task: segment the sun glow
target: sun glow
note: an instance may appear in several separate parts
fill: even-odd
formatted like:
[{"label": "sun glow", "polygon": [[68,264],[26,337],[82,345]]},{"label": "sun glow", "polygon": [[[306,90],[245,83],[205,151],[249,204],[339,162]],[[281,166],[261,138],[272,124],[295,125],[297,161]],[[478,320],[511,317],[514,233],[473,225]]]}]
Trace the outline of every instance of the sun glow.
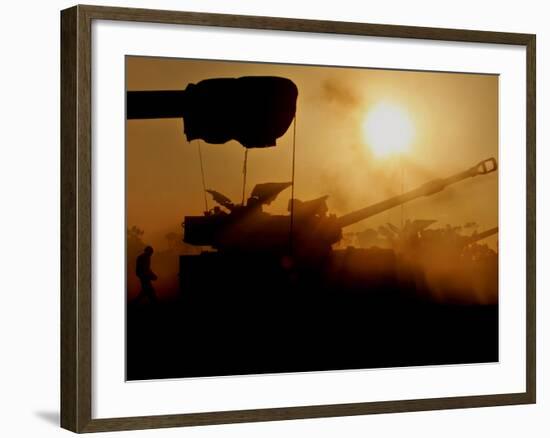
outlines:
[{"label": "sun glow", "polygon": [[370,109],[366,116],[363,126],[363,133],[365,141],[375,155],[379,157],[384,157],[389,155],[405,153],[408,150],[414,136],[414,127],[411,118],[406,110],[396,105],[388,103],[378,103]]}]

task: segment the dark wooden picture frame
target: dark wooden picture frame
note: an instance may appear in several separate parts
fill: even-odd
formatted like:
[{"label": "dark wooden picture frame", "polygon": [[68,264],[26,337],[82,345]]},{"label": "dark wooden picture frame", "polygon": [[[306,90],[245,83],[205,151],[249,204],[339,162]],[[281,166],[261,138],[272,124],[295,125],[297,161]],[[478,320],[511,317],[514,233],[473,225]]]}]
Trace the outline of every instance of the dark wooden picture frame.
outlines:
[{"label": "dark wooden picture frame", "polygon": [[[535,276],[535,107],[535,59],[536,35],[524,34],[340,22],[264,17],[87,6],[80,5],[61,11],[61,427],[76,432],[90,432],[249,422],[371,414],[536,403]],[[92,230],[91,81],[91,26],[93,20],[108,20],[174,24],[319,33],[517,45],[526,47],[526,120],[527,170],[526,217],[527,221],[526,252],[526,392],[518,393],[325,405],[184,414],[92,419],[92,311],[91,266]]]}]

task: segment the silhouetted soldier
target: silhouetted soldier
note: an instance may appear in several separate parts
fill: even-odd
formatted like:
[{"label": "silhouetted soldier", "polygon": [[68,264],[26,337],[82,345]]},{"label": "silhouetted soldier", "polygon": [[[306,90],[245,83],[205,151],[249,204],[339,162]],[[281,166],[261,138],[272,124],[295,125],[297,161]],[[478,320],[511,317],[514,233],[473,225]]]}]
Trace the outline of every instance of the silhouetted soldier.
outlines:
[{"label": "silhouetted soldier", "polygon": [[146,296],[152,303],[156,303],[157,299],[152,282],[153,281],[157,280],[157,276],[151,269],[151,257],[154,252],[152,246],[147,246],[144,250],[144,252],[137,257],[136,264],[136,275],[139,279],[141,284],[141,290],[135,301],[137,302]]}]

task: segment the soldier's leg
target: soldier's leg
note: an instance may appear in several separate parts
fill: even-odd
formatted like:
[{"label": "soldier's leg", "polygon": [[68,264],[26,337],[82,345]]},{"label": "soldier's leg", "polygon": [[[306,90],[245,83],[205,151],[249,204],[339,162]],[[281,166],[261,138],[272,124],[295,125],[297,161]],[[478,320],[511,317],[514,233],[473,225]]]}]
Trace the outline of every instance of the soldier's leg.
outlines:
[{"label": "soldier's leg", "polygon": [[157,302],[157,298],[154,287],[153,286],[151,282],[148,282],[147,288],[145,289],[146,291],[147,296],[152,304]]},{"label": "soldier's leg", "polygon": [[140,279],[140,283],[141,287],[139,292],[135,299],[134,298],[133,303],[137,304],[143,300],[143,298],[147,297],[148,296],[147,289],[147,283],[149,282]]}]

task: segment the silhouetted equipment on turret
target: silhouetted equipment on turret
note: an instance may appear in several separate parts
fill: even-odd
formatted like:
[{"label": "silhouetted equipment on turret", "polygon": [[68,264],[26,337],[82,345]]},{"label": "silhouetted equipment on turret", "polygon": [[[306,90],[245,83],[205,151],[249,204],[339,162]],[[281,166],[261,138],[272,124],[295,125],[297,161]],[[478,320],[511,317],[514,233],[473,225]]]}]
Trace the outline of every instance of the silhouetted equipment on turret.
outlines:
[{"label": "silhouetted equipment on turret", "polygon": [[245,148],[258,148],[274,146],[277,138],[281,137],[287,130],[295,116],[298,90],[295,84],[289,79],[272,76],[248,76],[239,78],[220,78],[203,80],[195,84],[190,84],[183,90],[127,91],[127,119],[184,118],[184,130],[187,140],[201,139],[209,143],[220,144],[232,140],[239,141]]},{"label": "silhouetted equipment on turret", "polygon": [[233,211],[235,207],[235,204],[228,198],[224,195],[214,190],[207,189],[206,192],[212,195],[213,198],[215,202],[224,207],[230,211]]},{"label": "silhouetted equipment on turret", "polygon": [[187,216],[184,220],[184,241],[190,244],[211,247],[223,252],[244,253],[259,253],[275,255],[290,255],[292,246],[292,255],[305,256],[316,256],[325,254],[331,250],[331,246],[342,238],[342,229],[387,210],[421,197],[434,195],[448,186],[469,178],[487,174],[498,170],[495,158],[489,158],[466,170],[445,178],[433,180],[415,189],[339,217],[328,213],[326,202],[327,196],[304,202],[295,199],[290,201],[294,206],[292,227],[290,215],[272,215],[262,211],[262,206],[273,201],[280,192],[291,185],[290,183],[276,183],[260,184],[255,187],[246,205],[235,205],[226,197],[211,191],[214,196],[214,200],[224,207],[228,208],[229,212],[211,211],[202,216]]},{"label": "silhouetted equipment on turret", "polygon": [[267,205],[271,204],[282,191],[293,184],[290,182],[284,182],[282,183],[267,183],[257,184],[252,191],[250,197],[247,202],[247,206],[252,205]]}]

